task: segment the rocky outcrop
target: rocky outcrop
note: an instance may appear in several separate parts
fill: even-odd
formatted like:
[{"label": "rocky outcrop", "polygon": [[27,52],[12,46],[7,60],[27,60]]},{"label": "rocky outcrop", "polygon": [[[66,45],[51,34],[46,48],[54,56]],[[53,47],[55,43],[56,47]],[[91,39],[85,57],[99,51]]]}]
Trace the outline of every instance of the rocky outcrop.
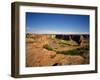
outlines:
[{"label": "rocky outcrop", "polygon": [[67,55],[59,54],[55,54],[57,53],[53,51],[49,51],[45,49],[41,48],[32,48],[32,49],[27,51],[26,58],[26,66],[28,67],[43,66],[55,66],[59,65],[57,66],[62,65],[69,65],[80,64],[84,64],[84,58],[80,56],[75,56]]},{"label": "rocky outcrop", "polygon": [[90,45],[89,44],[89,38],[83,37],[85,36],[80,36],[80,46],[82,47]]},{"label": "rocky outcrop", "polygon": [[53,59],[56,65],[70,65],[79,64],[83,64],[84,62],[84,58],[80,56],[73,56],[69,55],[57,54],[54,59]]},{"label": "rocky outcrop", "polygon": [[43,45],[48,44],[48,41],[49,35],[43,34],[42,35],[38,34],[27,34],[26,37],[26,43],[32,43],[34,47],[35,46],[38,47],[42,47]]},{"label": "rocky outcrop", "polygon": [[26,58],[26,66],[28,67],[41,66],[49,66],[54,64],[52,57],[56,55],[56,52],[45,50],[47,49],[39,48],[32,48],[32,49],[27,51]]}]

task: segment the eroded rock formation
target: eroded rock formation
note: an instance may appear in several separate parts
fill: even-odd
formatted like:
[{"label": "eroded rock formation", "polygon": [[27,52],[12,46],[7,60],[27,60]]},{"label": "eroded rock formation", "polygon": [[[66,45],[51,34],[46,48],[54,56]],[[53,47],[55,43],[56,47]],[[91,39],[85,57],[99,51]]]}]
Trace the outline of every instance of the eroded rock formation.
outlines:
[{"label": "eroded rock formation", "polygon": [[29,50],[26,55],[27,55],[26,59],[26,63],[27,65],[25,66],[29,67],[42,66],[50,66],[65,65],[69,65],[74,64],[72,65],[77,64],[83,64],[85,60],[84,59],[83,57],[79,56],[64,55],[62,54],[55,54],[57,53],[53,51],[49,51],[45,49],[41,48],[34,48],[30,50]]},{"label": "eroded rock formation", "polygon": [[[62,54],[59,53],[59,54],[54,51],[51,51],[43,48],[43,45],[48,44],[48,41],[51,35],[41,34],[43,35],[35,34],[27,34],[26,37],[26,66],[29,67],[44,66],[50,66],[69,65],[79,64],[83,64],[88,62],[88,58],[87,61],[82,56],[78,55],[73,55],[75,56],[70,55],[66,55]],[[63,36],[63,40],[64,39],[70,40],[71,44],[73,44],[70,46],[77,45],[76,37],[75,35],[73,36],[68,36],[68,34],[66,38],[66,36]],[[83,36],[78,36],[77,40],[79,40],[81,46],[82,46],[86,45],[84,43],[88,44],[85,42],[88,40],[86,35],[85,37]],[[53,35],[53,38],[58,36]],[[61,38],[61,34],[60,36],[57,37]]]},{"label": "eroded rock formation", "polygon": [[48,44],[48,41],[49,35],[43,34],[45,35],[33,34],[27,34],[26,37],[26,43],[27,43],[31,42],[29,43],[33,44],[33,46],[37,47],[41,47],[46,44]]},{"label": "eroded rock formation", "polygon": [[[76,35],[75,34],[74,35],[68,34],[68,35],[56,35],[56,38],[58,38],[58,39],[69,40],[73,41],[75,43],[75,45],[81,45],[81,46],[87,45],[85,43],[88,43],[89,40],[89,35],[88,34],[85,35],[85,34],[84,35],[81,35],[81,34],[76,34]],[[75,43],[76,42],[76,43]]]}]

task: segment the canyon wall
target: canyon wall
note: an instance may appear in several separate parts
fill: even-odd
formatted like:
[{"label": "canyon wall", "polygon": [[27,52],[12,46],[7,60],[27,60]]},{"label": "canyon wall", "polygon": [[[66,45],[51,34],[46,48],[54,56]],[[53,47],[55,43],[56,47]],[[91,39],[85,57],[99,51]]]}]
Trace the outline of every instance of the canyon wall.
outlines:
[{"label": "canyon wall", "polygon": [[80,34],[73,34],[75,35],[68,34],[64,35],[60,34],[62,35],[58,34],[57,33],[56,38],[66,40],[72,40],[76,42],[78,42],[76,43],[82,46],[86,44],[84,43],[88,43],[89,41],[89,34],[82,34],[84,35]]}]

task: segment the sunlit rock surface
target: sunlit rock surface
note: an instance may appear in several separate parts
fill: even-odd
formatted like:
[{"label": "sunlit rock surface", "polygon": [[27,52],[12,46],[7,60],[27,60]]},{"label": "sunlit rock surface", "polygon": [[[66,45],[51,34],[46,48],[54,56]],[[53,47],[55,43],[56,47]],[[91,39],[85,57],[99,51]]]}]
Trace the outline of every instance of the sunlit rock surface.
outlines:
[{"label": "sunlit rock surface", "polygon": [[[54,35],[50,34],[49,35],[45,34],[28,34],[30,33],[26,34],[26,67],[30,67],[43,66],[53,66],[68,65],[74,65],[85,64],[89,63],[89,55],[88,53],[84,53],[84,55],[83,56],[77,55],[69,55],[59,54],[55,52],[58,50],[71,50],[77,48],[83,47],[87,45],[89,45],[89,37],[87,35],[85,36],[80,35],[76,36],[75,35],[71,36],[69,35],[61,37],[63,36],[59,35],[57,38],[57,36],[53,34]],[[69,40],[68,43],[70,44],[66,45],[65,43],[63,44],[57,44],[60,43],[56,40],[55,39],[55,38],[59,39],[60,41],[60,39]],[[53,48],[55,49],[53,50],[48,50],[42,47],[47,44],[48,44]]]}]

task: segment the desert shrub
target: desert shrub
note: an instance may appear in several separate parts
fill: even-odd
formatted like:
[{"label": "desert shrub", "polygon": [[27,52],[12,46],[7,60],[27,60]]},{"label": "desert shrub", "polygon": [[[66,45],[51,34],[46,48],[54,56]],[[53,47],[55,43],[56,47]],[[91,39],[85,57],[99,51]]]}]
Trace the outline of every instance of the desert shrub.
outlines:
[{"label": "desert shrub", "polygon": [[62,54],[67,55],[81,55],[82,57],[83,53],[86,53],[90,50],[86,47],[84,48],[79,48],[67,51],[66,50],[64,51],[58,51],[56,52]]},{"label": "desert shrub", "polygon": [[50,55],[50,58],[53,58],[57,55]]},{"label": "desert shrub", "polygon": [[42,47],[48,50],[54,50],[52,47],[47,44]]},{"label": "desert shrub", "polygon": [[58,51],[56,52],[62,54],[67,55],[79,55],[80,53],[81,52],[75,49],[74,50],[64,51]]},{"label": "desert shrub", "polygon": [[89,46],[83,46],[85,47],[77,48],[77,50],[79,50],[81,52],[89,51]]}]

